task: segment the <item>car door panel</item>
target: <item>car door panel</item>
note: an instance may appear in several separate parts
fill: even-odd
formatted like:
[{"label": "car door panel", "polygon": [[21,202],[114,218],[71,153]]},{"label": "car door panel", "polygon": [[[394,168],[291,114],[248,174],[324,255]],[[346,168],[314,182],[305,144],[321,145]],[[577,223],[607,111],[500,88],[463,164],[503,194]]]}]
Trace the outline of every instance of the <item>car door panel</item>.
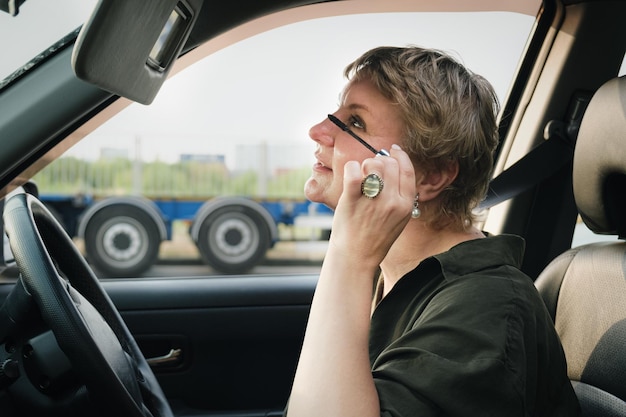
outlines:
[{"label": "car door panel", "polygon": [[[163,358],[173,351],[180,350],[173,360],[154,365],[153,369],[176,415],[213,416],[258,416],[279,415],[286,403],[301,345],[312,296],[317,279],[316,275],[286,276],[209,277],[176,279],[155,278],[103,280],[103,286],[117,307],[147,359]],[[12,285],[8,283],[0,285],[0,297],[5,298]]]},{"label": "car door panel", "polygon": [[177,279],[148,279],[104,282],[104,285],[148,359],[165,355],[173,349],[181,349],[180,359],[169,366],[154,366],[154,370],[164,391],[179,414],[200,413],[213,416],[225,411],[231,415],[265,415],[269,412],[280,412],[286,402],[302,340],[305,325],[316,280],[316,276],[291,276],[267,277],[236,277]]}]

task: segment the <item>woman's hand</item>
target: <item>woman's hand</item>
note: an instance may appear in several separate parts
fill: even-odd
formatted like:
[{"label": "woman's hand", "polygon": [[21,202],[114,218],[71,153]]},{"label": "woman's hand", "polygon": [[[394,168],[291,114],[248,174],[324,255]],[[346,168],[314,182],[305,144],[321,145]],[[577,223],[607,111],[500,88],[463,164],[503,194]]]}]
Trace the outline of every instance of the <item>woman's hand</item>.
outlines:
[{"label": "woman's hand", "polygon": [[[409,220],[415,196],[415,174],[413,166],[407,154],[398,145],[393,145],[389,156],[380,155],[365,160],[360,164],[353,160],[344,165],[344,174],[343,191],[335,211],[329,250],[336,250],[357,261],[378,266]],[[363,195],[361,188],[362,179],[369,174],[376,174],[383,182],[383,188],[377,196],[370,199]]]}]

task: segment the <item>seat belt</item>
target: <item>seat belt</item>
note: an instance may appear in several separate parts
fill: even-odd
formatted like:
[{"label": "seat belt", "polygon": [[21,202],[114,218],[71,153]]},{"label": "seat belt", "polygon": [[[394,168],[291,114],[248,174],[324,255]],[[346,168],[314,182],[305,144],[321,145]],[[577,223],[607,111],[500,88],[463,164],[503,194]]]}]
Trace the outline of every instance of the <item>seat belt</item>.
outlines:
[{"label": "seat belt", "polygon": [[573,159],[574,147],[567,138],[557,135],[554,135],[542,143],[506,170],[502,172],[495,178],[490,183],[486,198],[477,207],[482,210],[490,208],[520,194],[553,175],[566,164]]},{"label": "seat belt", "polygon": [[482,210],[490,208],[520,194],[550,177],[573,159],[575,144],[583,114],[591,98],[592,94],[588,92],[577,92],[573,97],[568,114],[567,122],[554,120],[548,122],[544,130],[545,141],[536,147],[509,168],[502,172],[490,182],[486,198],[478,205],[478,209]]}]

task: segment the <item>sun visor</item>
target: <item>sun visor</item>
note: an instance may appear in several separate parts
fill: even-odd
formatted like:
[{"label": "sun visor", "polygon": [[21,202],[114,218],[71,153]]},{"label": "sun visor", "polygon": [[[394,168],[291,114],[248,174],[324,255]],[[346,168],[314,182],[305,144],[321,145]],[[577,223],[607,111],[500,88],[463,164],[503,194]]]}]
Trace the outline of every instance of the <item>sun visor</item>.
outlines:
[{"label": "sun visor", "polygon": [[77,77],[110,92],[143,104],[151,104],[184,46],[202,5],[202,0],[100,0],[87,22],[83,25],[73,50],[72,67]]}]

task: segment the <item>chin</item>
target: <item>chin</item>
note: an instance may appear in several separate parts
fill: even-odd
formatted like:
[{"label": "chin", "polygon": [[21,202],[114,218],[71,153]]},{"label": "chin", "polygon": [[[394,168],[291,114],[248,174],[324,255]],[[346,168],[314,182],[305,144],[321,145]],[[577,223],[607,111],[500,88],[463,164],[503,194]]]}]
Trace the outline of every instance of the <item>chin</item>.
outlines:
[{"label": "chin", "polygon": [[319,203],[325,205],[334,211],[337,205],[339,197],[341,193],[341,187],[334,183],[329,178],[316,176],[315,173],[305,182],[304,191],[305,196],[309,201]]},{"label": "chin", "polygon": [[320,202],[321,192],[321,188],[318,182],[311,176],[304,184],[304,192],[305,196],[309,201],[316,202]]},{"label": "chin", "polygon": [[310,177],[306,182],[304,186],[304,193],[306,198],[310,201],[318,203],[324,204],[334,209],[334,205],[330,205],[327,198],[326,193],[326,187],[325,187],[313,177]]}]

